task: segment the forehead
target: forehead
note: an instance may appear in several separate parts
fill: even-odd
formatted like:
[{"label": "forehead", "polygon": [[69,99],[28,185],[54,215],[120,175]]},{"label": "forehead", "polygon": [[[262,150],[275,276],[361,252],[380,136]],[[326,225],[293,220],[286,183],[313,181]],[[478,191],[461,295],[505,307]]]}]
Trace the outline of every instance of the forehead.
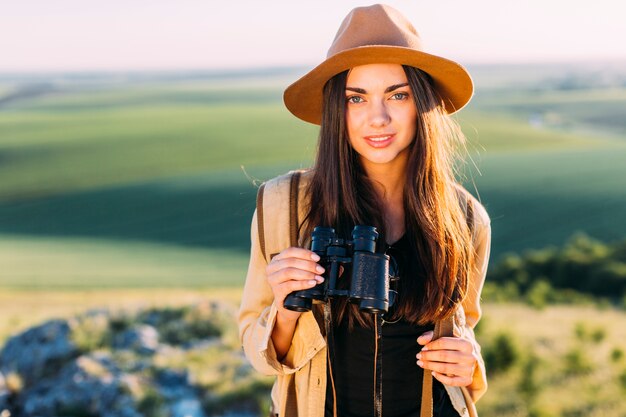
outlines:
[{"label": "forehead", "polygon": [[347,86],[352,87],[358,87],[366,89],[373,89],[380,88],[384,89],[389,86],[408,82],[406,75],[402,66],[398,64],[369,64],[351,68],[347,77]]}]

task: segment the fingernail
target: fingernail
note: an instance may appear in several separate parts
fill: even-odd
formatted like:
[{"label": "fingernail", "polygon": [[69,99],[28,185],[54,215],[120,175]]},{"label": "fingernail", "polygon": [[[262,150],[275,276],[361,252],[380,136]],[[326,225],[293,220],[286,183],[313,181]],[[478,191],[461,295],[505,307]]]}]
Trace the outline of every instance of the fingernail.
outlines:
[{"label": "fingernail", "polygon": [[418,360],[417,363],[418,366],[423,367],[423,362],[420,360]]},{"label": "fingernail", "polygon": [[325,270],[322,266],[318,265],[317,267],[316,265],[316,271],[321,274],[325,272]]},{"label": "fingernail", "polygon": [[315,280],[311,280],[309,281],[308,281],[310,285],[316,285],[317,283],[317,281]]},{"label": "fingernail", "polygon": [[315,261],[317,262],[318,261],[321,259],[320,256],[315,253],[312,253],[311,258]]},{"label": "fingernail", "polygon": [[416,357],[418,360],[421,359],[421,353],[418,353],[416,356]]},{"label": "fingernail", "polygon": [[322,283],[324,280],[324,278],[320,276],[315,276],[315,278],[318,283]]},{"label": "fingernail", "polygon": [[425,345],[421,350],[422,351],[428,351],[428,349]]}]

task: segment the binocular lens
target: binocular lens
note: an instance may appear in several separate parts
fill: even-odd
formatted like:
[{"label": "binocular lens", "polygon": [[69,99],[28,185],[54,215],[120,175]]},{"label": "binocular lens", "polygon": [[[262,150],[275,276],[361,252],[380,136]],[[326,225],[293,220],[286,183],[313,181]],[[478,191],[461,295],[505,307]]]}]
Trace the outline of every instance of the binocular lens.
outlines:
[{"label": "binocular lens", "polygon": [[375,252],[376,245],[376,241],[379,235],[375,227],[370,226],[356,225],[353,230],[352,235],[354,247],[354,251],[363,251],[373,253]]},{"label": "binocular lens", "polygon": [[292,293],[286,297],[284,303],[284,307],[290,310],[300,312],[306,312],[311,310],[312,306],[312,298],[305,298],[297,296]]},{"label": "binocular lens", "polygon": [[311,251],[318,253],[323,253],[326,249],[326,247],[330,245],[334,237],[335,239],[335,229],[327,227],[321,227],[319,226],[314,228],[312,234]]}]

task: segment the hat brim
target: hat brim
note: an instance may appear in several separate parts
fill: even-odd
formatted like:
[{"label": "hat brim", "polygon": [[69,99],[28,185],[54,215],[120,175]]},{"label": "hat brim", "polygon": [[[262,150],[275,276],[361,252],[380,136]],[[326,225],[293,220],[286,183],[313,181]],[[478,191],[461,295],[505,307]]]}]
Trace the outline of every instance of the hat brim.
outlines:
[{"label": "hat brim", "polygon": [[467,70],[456,62],[434,55],[411,48],[394,46],[376,45],[369,45],[345,50],[330,57],[291,85],[285,90],[283,98],[286,106],[295,116],[305,121],[315,124],[321,124],[323,89],[326,82],[335,75],[356,66],[378,63],[391,63],[412,66],[420,69],[429,74],[434,82],[434,87],[444,102],[445,109],[449,115],[464,107],[470,100],[473,94],[473,82]]}]

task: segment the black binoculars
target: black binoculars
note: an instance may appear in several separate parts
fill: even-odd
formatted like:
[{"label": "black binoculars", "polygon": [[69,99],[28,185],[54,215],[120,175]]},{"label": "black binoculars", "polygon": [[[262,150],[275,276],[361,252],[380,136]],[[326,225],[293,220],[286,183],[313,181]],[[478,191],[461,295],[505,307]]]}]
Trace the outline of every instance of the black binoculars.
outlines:
[{"label": "black binoculars", "polygon": [[[333,228],[323,227],[315,227],[312,233],[311,250],[320,256],[320,264],[325,268],[324,281],[310,289],[295,291],[288,295],[284,302],[284,307],[290,310],[302,312],[311,311],[313,299],[324,303],[333,297],[348,297],[350,302],[358,303],[361,311],[372,313],[386,313],[390,303],[390,281],[396,278],[390,274],[390,258],[387,254],[376,253],[376,243],[379,235],[375,227],[358,225],[353,228],[351,241],[338,238]],[[344,266],[344,271],[349,273],[351,279],[349,289],[338,289],[336,285],[340,272],[340,266]]]}]

